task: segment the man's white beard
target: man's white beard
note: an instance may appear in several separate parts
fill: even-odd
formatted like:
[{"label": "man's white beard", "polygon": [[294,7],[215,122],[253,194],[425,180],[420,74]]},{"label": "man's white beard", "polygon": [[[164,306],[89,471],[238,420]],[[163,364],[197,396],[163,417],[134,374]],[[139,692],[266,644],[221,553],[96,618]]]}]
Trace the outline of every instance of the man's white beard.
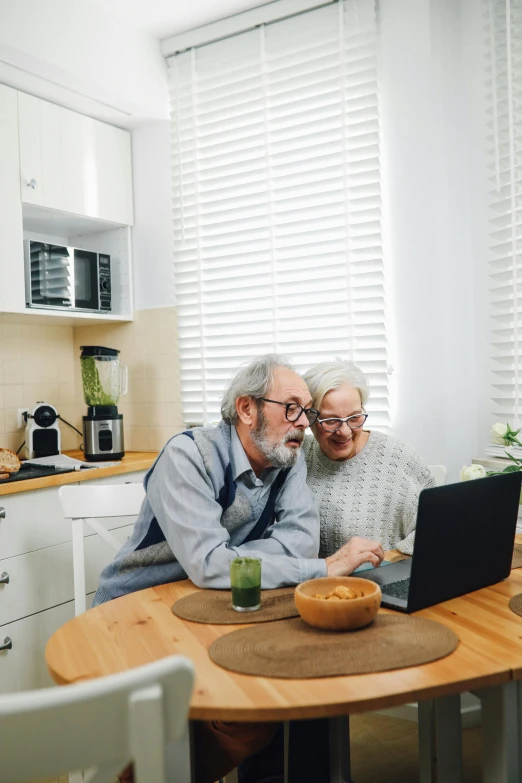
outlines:
[{"label": "man's white beard", "polygon": [[256,428],[250,432],[250,436],[255,446],[270,463],[273,467],[280,468],[286,468],[294,466],[298,461],[300,454],[300,448],[292,447],[288,447],[285,445],[288,440],[297,440],[302,443],[304,436],[304,432],[296,428],[288,432],[281,441],[275,442],[269,437],[269,428],[268,423],[263,413],[262,409],[258,408],[258,423]]}]

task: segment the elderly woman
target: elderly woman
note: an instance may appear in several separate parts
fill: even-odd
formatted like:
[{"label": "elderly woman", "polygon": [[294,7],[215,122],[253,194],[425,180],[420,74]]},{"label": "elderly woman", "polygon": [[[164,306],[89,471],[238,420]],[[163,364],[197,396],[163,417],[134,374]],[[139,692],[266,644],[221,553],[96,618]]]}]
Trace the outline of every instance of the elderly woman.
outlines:
[{"label": "elderly woman", "polygon": [[314,492],[318,501],[321,521],[321,544],[320,557],[327,557],[355,535],[380,541],[384,549],[397,549],[406,554],[412,554],[419,492],[424,488],[436,486],[432,475],[413,449],[399,440],[364,427],[367,417],[364,407],[369,395],[368,383],[362,371],[351,362],[338,359],[332,362],[322,362],[309,369],[304,376],[313,399],[313,407],[320,410],[320,416],[312,427],[313,437],[307,437],[304,446],[308,472],[307,482]]}]

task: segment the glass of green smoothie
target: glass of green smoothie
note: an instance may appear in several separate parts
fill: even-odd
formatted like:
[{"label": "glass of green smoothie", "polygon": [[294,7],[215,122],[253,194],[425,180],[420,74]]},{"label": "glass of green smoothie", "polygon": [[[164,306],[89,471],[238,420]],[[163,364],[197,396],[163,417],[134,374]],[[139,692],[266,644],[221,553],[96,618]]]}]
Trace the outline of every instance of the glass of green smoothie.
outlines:
[{"label": "glass of green smoothie", "polygon": [[257,611],[260,607],[261,581],[261,559],[246,557],[242,558],[238,557],[230,562],[230,575],[232,595],[232,601],[233,609],[239,612]]}]

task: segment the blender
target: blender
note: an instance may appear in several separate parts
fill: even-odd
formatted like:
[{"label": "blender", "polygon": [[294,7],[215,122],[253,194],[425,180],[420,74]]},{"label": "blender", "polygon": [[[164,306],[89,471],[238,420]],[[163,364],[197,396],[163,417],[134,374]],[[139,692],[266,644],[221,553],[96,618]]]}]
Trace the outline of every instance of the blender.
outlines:
[{"label": "blender", "polygon": [[82,346],[80,359],[84,398],[88,408],[87,415],[83,417],[84,456],[87,461],[102,461],[120,459],[124,456],[124,442],[123,415],[119,414],[117,406],[120,396],[126,394],[128,374],[126,365],[120,363],[118,350],[100,346]]}]

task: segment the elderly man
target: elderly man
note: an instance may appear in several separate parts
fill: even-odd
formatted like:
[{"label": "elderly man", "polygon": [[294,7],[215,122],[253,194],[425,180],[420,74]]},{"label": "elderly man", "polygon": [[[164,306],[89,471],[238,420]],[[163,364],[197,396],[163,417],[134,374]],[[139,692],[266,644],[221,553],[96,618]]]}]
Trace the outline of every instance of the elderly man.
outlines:
[{"label": "elderly man", "polygon": [[[189,577],[198,587],[229,588],[229,561],[238,555],[263,558],[262,588],[275,588],[326,575],[348,575],[366,561],[378,566],[384,556],[380,544],[360,538],[353,539],[325,560],[319,558],[319,519],[316,502],[306,483],[306,467],[301,448],[306,428],[315,421],[319,413],[312,408],[308,386],[284,358],[272,355],[258,358],[238,372],[225,392],[222,404],[222,420],[215,428],[198,427],[179,434],[168,442],[145,477],[146,495],[132,535],[102,573],[94,605],[137,590]],[[252,727],[241,724],[198,724],[195,741],[204,743],[207,753],[199,754],[201,766],[197,771],[198,782],[210,783],[248,756],[264,747],[272,738],[276,727],[268,725]]]}]

